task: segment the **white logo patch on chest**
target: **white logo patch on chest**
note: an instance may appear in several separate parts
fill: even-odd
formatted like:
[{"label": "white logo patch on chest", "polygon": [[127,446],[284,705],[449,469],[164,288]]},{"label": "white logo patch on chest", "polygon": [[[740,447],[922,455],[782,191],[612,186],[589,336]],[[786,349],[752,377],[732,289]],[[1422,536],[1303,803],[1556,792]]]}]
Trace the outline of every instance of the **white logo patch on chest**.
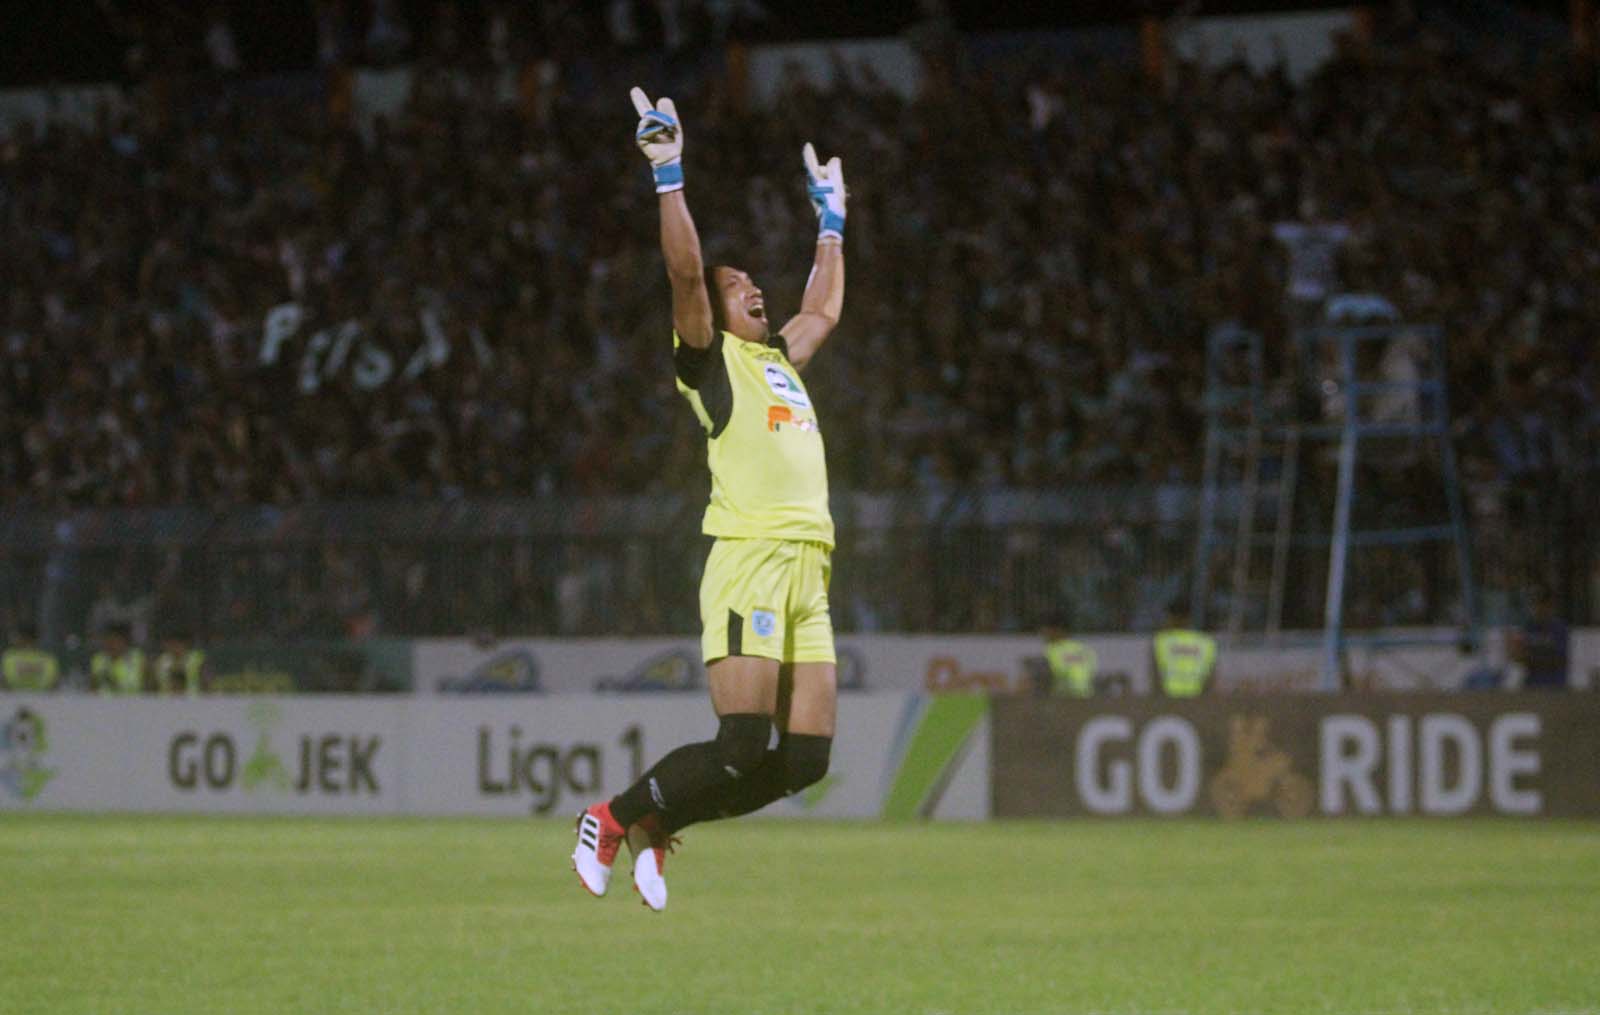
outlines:
[{"label": "white logo patch on chest", "polygon": [[798,382],[779,366],[769,364],[764,367],[764,376],[769,386],[776,395],[791,405],[802,408],[811,408],[811,403],[808,396],[800,386]]}]

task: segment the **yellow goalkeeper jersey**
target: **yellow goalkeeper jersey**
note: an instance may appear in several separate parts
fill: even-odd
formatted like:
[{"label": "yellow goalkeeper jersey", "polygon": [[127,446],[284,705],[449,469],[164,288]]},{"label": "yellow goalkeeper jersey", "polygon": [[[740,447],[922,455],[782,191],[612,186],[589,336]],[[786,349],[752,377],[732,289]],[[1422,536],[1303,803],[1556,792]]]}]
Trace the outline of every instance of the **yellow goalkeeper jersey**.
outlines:
[{"label": "yellow goalkeeper jersey", "polygon": [[815,409],[795,367],[788,360],[786,340],[779,334],[764,344],[745,341],[721,331],[704,351],[684,344],[674,332],[674,354],[677,389],[686,397],[708,436],[708,462],[712,477],[711,499],[704,518],[703,532],[716,537],[777,539],[819,542],[832,549],[835,534],[829,510],[824,445]]}]

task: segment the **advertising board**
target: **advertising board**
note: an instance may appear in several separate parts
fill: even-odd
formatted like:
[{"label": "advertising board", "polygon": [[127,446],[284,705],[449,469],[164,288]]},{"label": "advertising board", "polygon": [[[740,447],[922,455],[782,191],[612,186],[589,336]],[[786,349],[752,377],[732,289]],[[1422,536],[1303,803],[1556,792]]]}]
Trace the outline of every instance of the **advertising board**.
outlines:
[{"label": "advertising board", "polygon": [[992,800],[996,817],[1151,816],[1298,817],[1500,815],[1534,817],[1600,816],[1600,700],[1588,695],[1524,694],[1220,697],[1182,702],[1144,699],[1115,703],[1058,699],[996,699],[993,707]]},{"label": "advertising board", "polygon": [[[112,699],[77,695],[0,695],[0,809],[390,814],[561,815],[620,792],[661,755],[680,744],[713,738],[717,723],[702,696],[531,695],[461,698],[317,696]],[[843,818],[895,817],[980,818],[988,816],[988,699],[983,696],[890,694],[854,695],[841,707],[829,773],[820,783],[767,809],[773,816]]]},{"label": "advertising board", "polygon": [[[403,779],[400,713],[382,699],[241,697],[201,699],[117,699],[82,696],[0,696],[0,720],[6,730],[0,756],[0,806],[45,809],[228,812],[377,813],[396,811]],[[33,793],[18,792],[23,782],[32,782]],[[13,732],[26,729],[20,743]]]}]

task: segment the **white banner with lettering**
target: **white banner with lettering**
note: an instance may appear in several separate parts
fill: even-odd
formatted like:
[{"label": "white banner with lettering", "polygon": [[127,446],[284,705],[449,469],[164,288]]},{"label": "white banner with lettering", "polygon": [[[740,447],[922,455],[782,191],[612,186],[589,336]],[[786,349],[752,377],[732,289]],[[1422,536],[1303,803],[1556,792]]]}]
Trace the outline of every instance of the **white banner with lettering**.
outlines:
[{"label": "white banner with lettering", "polygon": [[[716,720],[701,696],[530,695],[437,699],[326,696],[114,699],[72,695],[0,695],[0,809],[332,813],[478,814],[567,814],[621,791],[661,755],[680,744],[714,737]],[[775,816],[984,818],[989,814],[987,699],[980,696],[936,696],[889,693],[853,696],[841,707],[830,772],[822,782],[767,809]]]}]

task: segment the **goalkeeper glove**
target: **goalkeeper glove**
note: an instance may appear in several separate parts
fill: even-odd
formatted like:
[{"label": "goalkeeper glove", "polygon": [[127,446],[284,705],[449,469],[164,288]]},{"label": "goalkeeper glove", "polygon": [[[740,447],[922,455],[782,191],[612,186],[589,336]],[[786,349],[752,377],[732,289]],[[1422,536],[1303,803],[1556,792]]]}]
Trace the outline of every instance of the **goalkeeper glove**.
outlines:
[{"label": "goalkeeper glove", "polygon": [[819,219],[819,241],[826,239],[841,240],[846,216],[846,190],[843,177],[841,159],[836,155],[824,165],[819,164],[813,145],[807,141],[803,148],[803,156],[807,177],[807,193]]},{"label": "goalkeeper glove", "polygon": [[634,107],[641,118],[636,129],[636,143],[652,165],[655,186],[658,193],[666,193],[684,188],[684,177],[681,162],[683,143],[683,132],[672,100],[663,96],[653,108],[642,89],[634,87],[630,94]]}]

